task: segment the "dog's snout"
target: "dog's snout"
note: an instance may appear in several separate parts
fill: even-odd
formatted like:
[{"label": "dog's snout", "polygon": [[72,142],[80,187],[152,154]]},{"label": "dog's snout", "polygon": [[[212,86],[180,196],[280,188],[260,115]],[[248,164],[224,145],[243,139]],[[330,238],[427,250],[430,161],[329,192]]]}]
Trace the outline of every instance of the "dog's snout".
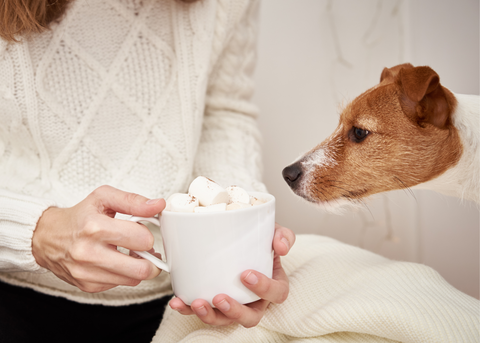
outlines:
[{"label": "dog's snout", "polygon": [[300,179],[302,174],[302,169],[300,163],[297,162],[283,169],[282,173],[283,177],[289,186],[293,188]]}]

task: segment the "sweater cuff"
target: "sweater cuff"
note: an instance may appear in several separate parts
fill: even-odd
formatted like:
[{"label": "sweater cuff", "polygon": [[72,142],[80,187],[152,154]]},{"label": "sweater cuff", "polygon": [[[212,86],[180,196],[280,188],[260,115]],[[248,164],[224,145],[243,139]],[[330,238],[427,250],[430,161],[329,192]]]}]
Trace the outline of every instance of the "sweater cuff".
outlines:
[{"label": "sweater cuff", "polygon": [[7,272],[21,271],[36,272],[46,272],[47,270],[38,265],[32,253],[32,237],[38,221],[45,210],[50,207],[55,206],[55,202],[51,200],[32,197],[12,192],[2,189],[0,192],[0,271]]}]

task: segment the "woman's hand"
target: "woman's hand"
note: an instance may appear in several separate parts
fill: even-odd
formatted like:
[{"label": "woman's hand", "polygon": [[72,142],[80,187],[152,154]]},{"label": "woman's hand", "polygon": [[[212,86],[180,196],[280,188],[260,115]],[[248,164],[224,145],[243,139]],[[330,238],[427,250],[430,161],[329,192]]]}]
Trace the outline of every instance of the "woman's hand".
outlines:
[{"label": "woman's hand", "polygon": [[273,247],[275,253],[274,257],[273,274],[271,279],[260,273],[252,270],[247,270],[241,274],[241,281],[245,286],[259,296],[262,299],[246,305],[242,305],[225,294],[220,294],[214,297],[212,301],[216,308],[215,310],[209,305],[207,301],[200,299],[194,300],[190,306],[185,305],[181,299],[175,298],[170,301],[171,308],[185,315],[190,315],[195,314],[205,323],[212,325],[228,325],[235,322],[249,328],[257,325],[263,317],[266,310],[270,302],[279,304],[285,301],[289,292],[289,282],[281,264],[280,257],[286,255],[295,242],[295,234],[290,230],[277,224],[276,223]]},{"label": "woman's hand", "polygon": [[38,264],[43,267],[48,269],[61,279],[87,292],[101,292],[120,285],[137,286],[142,280],[151,279],[157,276],[161,271],[150,262],[143,259],[125,255],[117,250],[117,245],[127,249],[153,252],[154,237],[146,227],[137,223],[114,218],[116,212],[145,217],[155,216],[165,208],[165,201],[161,199],[150,200],[140,195],[124,192],[109,186],[101,186],[94,191],[78,204],[70,208],[50,208],[45,211],[37,224],[32,241],[32,252]]}]

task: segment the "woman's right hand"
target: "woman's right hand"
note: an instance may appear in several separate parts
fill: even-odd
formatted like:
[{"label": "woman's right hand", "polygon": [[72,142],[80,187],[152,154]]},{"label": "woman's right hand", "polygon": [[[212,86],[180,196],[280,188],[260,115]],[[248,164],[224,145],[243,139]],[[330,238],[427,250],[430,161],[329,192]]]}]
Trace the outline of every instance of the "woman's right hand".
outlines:
[{"label": "woman's right hand", "polygon": [[117,245],[132,250],[149,251],[153,252],[154,237],[146,227],[137,223],[114,218],[116,212],[144,217],[151,217],[161,212],[165,206],[165,199],[155,199],[151,200],[136,194],[124,192],[109,186],[101,186],[95,190],[82,201],[71,208],[47,208],[38,222],[32,240],[32,252],[39,265],[52,271],[56,276],[86,292],[101,292],[121,285],[136,286],[143,280],[155,278],[161,271],[147,260],[132,256],[125,255],[117,250]]}]

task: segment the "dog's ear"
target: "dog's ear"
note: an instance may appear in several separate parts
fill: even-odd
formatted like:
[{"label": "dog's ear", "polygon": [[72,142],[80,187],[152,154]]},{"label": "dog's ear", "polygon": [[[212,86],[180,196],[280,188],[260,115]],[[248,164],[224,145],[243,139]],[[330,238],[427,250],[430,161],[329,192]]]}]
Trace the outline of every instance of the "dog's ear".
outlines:
[{"label": "dog's ear", "polygon": [[406,64],[401,64],[393,67],[391,68],[384,68],[381,74],[380,78],[380,82],[382,82],[385,80],[388,82],[393,82],[395,78],[398,74],[401,69],[414,69],[413,65],[409,63],[404,63]]},{"label": "dog's ear", "polygon": [[401,100],[408,115],[412,116],[416,120],[418,124],[429,123],[439,128],[445,128],[451,124],[451,117],[456,101],[452,93],[440,85],[440,79],[438,75],[434,70],[427,66],[418,67],[399,70],[396,81],[402,91],[403,95]]}]

